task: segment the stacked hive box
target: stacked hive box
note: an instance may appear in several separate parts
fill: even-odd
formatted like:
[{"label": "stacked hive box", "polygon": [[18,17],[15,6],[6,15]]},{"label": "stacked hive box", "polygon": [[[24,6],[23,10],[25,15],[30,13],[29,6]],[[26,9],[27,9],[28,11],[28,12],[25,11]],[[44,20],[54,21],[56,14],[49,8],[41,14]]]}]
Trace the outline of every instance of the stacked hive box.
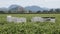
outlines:
[{"label": "stacked hive box", "polygon": [[10,22],[16,22],[21,23],[22,22],[26,22],[26,18],[22,17],[22,18],[15,17],[7,16],[7,21]]}]

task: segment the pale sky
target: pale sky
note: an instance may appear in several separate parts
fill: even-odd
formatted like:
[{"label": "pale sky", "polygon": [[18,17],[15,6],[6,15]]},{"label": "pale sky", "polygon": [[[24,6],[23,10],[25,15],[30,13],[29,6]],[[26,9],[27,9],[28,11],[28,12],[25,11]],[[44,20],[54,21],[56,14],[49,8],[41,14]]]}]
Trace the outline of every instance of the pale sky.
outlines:
[{"label": "pale sky", "polygon": [[49,8],[60,8],[60,0],[0,0],[0,7],[8,7],[13,4],[15,4],[19,5],[23,7],[35,5],[37,6]]}]

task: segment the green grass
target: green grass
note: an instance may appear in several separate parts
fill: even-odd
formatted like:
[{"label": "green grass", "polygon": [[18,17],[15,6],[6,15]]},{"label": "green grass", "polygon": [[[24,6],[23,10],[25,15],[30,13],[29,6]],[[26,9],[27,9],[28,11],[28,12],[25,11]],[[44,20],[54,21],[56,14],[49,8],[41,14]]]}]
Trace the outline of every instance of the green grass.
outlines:
[{"label": "green grass", "polygon": [[[60,34],[60,14],[0,14],[0,34]],[[42,22],[44,23],[38,22],[40,23],[29,22],[29,18],[30,19],[35,16],[46,17],[55,17],[56,21],[55,23],[47,22]],[[26,17],[28,21],[25,23],[15,23],[11,22],[13,23],[6,22],[6,17],[7,15],[11,15],[15,17]]]}]

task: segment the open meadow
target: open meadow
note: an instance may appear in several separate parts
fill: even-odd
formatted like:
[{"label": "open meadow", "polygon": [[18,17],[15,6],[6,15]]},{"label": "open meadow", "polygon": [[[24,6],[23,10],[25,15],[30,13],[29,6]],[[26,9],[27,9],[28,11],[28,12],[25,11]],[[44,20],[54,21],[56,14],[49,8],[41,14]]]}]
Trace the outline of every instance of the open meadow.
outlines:
[{"label": "open meadow", "polygon": [[[60,14],[0,14],[0,34],[60,34]],[[30,19],[35,16],[46,17],[55,17],[56,21],[55,23],[49,22],[35,22],[37,23],[30,22]],[[14,17],[23,17],[27,18],[27,22],[25,23],[12,23],[14,22],[10,23],[5,20],[7,19],[5,18],[9,15],[10,15]]]}]

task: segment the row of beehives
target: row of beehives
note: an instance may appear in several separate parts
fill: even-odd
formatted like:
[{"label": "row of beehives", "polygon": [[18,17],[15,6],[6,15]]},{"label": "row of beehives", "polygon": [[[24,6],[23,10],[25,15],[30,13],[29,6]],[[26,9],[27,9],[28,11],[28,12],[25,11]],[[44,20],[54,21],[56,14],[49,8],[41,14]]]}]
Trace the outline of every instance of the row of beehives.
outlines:
[{"label": "row of beehives", "polygon": [[[46,22],[47,21],[55,23],[55,17],[32,17],[31,22]],[[23,22],[27,22],[27,19],[23,17],[18,18],[18,17],[7,16],[7,21],[10,22],[16,22],[20,23]]]}]

